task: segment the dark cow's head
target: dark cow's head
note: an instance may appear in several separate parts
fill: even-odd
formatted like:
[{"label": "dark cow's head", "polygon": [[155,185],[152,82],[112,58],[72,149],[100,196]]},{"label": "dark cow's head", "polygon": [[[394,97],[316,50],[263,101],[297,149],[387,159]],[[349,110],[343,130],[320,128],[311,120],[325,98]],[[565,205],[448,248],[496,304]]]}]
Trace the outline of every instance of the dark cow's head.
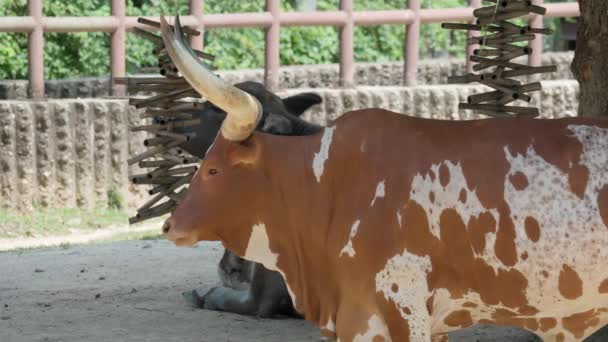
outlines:
[{"label": "dark cow's head", "polygon": [[[166,49],[178,69],[191,86],[220,110],[226,113],[219,133],[206,153],[200,167],[194,176],[186,193],[163,228],[167,238],[178,245],[192,245],[201,240],[226,240],[244,233],[242,227],[251,227],[257,223],[258,214],[265,210],[265,189],[271,188],[270,176],[267,171],[272,168],[263,162],[266,149],[265,142],[269,136],[254,131],[264,120],[264,108],[258,98],[242,90],[223,81],[202,65],[184,42],[178,18],[173,30],[161,16],[161,30]],[[245,246],[225,246],[236,252],[244,251]]]},{"label": "dark cow's head", "polygon": [[[312,93],[304,93],[288,97],[282,99],[268,90],[261,83],[248,81],[233,86],[251,95],[262,105],[262,115],[257,125],[257,129],[264,132],[277,135],[306,135],[314,133],[320,129],[319,125],[312,124],[300,118],[306,110],[322,101],[319,95]],[[179,129],[178,133],[196,133],[195,138],[179,146],[190,154],[202,158],[215,139],[226,116],[226,112],[208,100],[200,109],[185,111],[201,121],[200,125]]]}]

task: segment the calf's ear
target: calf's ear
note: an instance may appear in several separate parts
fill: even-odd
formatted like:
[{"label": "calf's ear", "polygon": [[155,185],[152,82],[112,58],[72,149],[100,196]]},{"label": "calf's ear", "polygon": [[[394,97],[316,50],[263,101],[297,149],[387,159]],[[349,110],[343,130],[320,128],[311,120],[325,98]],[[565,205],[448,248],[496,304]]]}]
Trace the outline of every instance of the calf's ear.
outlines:
[{"label": "calf's ear", "polygon": [[269,113],[266,117],[262,126],[262,132],[278,135],[289,135],[292,131],[292,124],[286,116]]},{"label": "calf's ear", "polygon": [[257,164],[260,158],[261,150],[261,144],[254,134],[247,139],[243,141],[237,142],[232,143],[228,156],[230,164],[233,166],[240,165],[253,165]]},{"label": "calf's ear", "polygon": [[296,95],[292,96],[282,99],[283,104],[290,113],[296,116],[300,116],[307,110],[311,107],[322,102],[322,98],[318,95],[314,93],[303,93]]}]

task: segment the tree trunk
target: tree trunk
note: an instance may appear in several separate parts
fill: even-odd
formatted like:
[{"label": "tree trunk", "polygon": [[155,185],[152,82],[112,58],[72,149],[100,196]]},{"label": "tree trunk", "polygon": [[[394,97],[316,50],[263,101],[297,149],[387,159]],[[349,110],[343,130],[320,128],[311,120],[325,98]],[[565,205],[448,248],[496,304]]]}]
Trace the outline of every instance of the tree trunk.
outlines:
[{"label": "tree trunk", "polygon": [[608,0],[579,0],[581,15],[578,24],[575,56],[571,68],[580,86],[579,116],[608,116]]}]

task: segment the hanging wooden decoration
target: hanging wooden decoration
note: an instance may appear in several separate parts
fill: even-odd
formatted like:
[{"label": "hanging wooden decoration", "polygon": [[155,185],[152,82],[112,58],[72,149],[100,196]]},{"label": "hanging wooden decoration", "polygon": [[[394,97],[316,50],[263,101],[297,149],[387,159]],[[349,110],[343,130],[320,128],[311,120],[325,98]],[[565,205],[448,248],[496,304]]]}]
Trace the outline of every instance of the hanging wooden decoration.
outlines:
[{"label": "hanging wooden decoration", "polygon": [[448,29],[475,31],[480,32],[480,36],[469,38],[467,44],[480,46],[468,58],[473,64],[473,73],[448,78],[448,83],[453,84],[478,82],[495,90],[488,92],[469,96],[466,103],[459,103],[459,109],[476,110],[485,115],[494,116],[522,115],[535,117],[539,115],[539,109],[534,107],[507,105],[515,101],[529,103],[532,98],[529,93],[542,90],[540,81],[525,84],[513,78],[557,71],[557,66],[531,66],[511,61],[519,57],[530,55],[533,50],[526,44],[537,38],[536,34],[552,34],[552,30],[518,25],[508,20],[525,16],[531,14],[542,15],[546,14],[546,9],[540,6],[534,5],[531,0],[483,0],[494,4],[473,10],[473,14],[476,19],[476,24],[449,23],[443,23],[441,28]]},{"label": "hanging wooden decoration", "polygon": [[[136,215],[128,220],[132,224],[167,214],[173,210],[184,193],[191,179],[197,170],[197,164],[201,161],[178,147],[194,137],[193,133],[178,133],[179,128],[200,125],[200,120],[183,111],[201,108],[201,102],[191,100],[201,97],[187,82],[184,78],[178,75],[178,71],[165,50],[162,38],[158,35],[146,30],[135,28],[133,32],[155,43],[153,53],[157,56],[161,77],[131,77],[115,79],[115,84],[126,84],[128,93],[133,94],[142,92],[155,94],[146,98],[138,97],[130,97],[129,104],[144,111],[139,116],[148,124],[132,127],[130,131],[144,131],[150,133],[150,138],[144,140],[145,151],[130,158],[127,164],[132,165],[136,163],[147,172],[130,176],[132,183],[138,185],[150,185],[153,187],[147,192],[153,197],[139,208]],[[143,18],[138,18],[138,22],[153,28],[159,28],[161,23]],[[187,35],[198,36],[200,32],[183,26],[182,31]],[[196,54],[203,59],[214,61],[214,56],[195,50]]]}]

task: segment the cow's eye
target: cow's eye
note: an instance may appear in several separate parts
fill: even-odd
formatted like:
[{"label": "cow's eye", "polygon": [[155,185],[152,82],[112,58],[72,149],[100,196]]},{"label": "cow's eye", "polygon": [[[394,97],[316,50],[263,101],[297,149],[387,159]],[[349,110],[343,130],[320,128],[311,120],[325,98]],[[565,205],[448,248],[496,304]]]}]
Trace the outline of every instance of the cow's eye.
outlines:
[{"label": "cow's eye", "polygon": [[219,173],[219,171],[218,170],[214,168],[210,168],[208,171],[208,174],[211,175],[215,175]]}]

